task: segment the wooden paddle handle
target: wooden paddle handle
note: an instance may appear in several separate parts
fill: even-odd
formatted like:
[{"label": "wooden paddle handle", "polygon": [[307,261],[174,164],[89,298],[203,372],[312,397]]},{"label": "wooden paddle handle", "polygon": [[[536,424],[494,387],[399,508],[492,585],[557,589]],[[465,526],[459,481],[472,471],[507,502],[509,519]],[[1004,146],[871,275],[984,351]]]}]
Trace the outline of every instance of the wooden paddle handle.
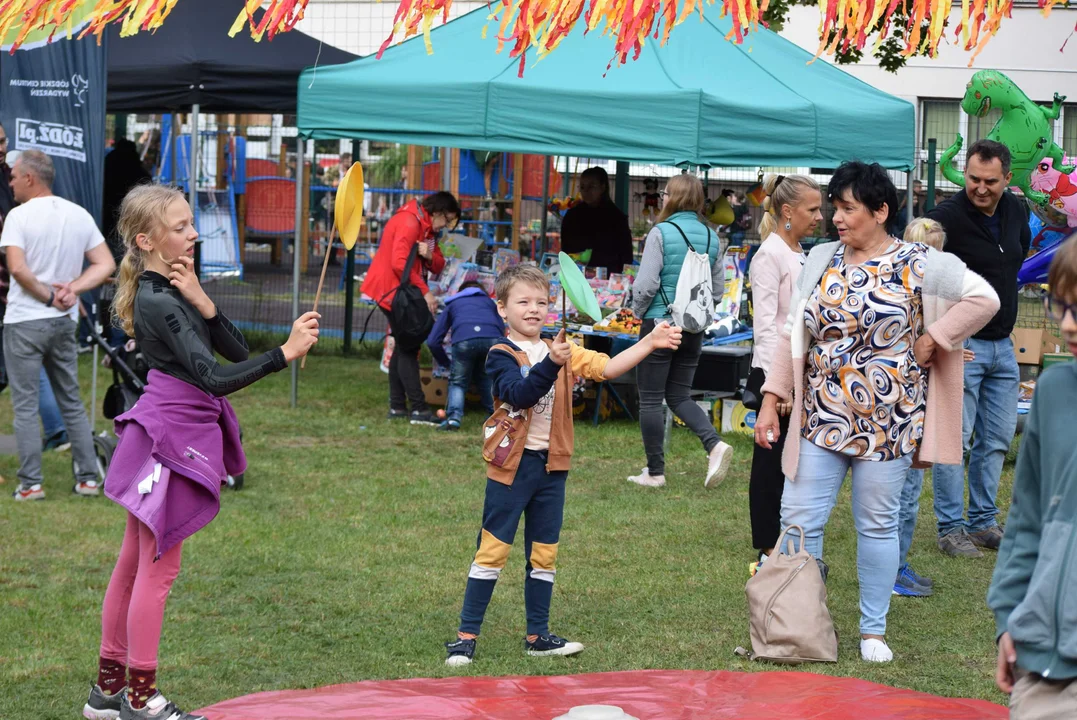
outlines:
[{"label": "wooden paddle handle", "polygon": [[[323,261],[319,282],[317,289],[312,311],[317,312],[323,287],[329,258],[333,250],[333,245],[336,234],[336,226],[334,223]],[[300,369],[305,369],[307,357],[305,354],[301,361]]]}]

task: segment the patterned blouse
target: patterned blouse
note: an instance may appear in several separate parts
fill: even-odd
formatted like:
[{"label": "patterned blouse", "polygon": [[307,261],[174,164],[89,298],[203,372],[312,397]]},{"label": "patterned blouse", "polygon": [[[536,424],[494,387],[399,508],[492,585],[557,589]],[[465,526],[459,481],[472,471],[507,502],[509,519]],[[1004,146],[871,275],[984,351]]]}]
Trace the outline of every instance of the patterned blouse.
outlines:
[{"label": "patterned blouse", "polygon": [[889,461],[913,453],[922,437],[925,408],[926,377],[914,358],[914,342],[923,334],[922,288],[927,249],[923,244],[906,243],[896,240],[882,255],[859,266],[844,263],[844,247],[839,250],[806,306],[806,325],[811,341],[808,353],[802,436],[821,448],[868,460]]}]

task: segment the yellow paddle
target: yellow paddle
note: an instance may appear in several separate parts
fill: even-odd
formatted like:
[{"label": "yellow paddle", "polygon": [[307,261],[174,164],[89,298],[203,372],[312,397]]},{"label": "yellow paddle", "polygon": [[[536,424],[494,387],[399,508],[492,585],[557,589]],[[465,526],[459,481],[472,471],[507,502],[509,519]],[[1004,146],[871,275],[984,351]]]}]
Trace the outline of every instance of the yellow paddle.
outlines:
[{"label": "yellow paddle", "polygon": [[[312,311],[317,312],[324,283],[329,258],[332,252],[334,241],[339,228],[340,239],[346,250],[352,250],[358,239],[363,220],[364,185],[362,165],[357,162],[351,166],[338,185],[334,213],[334,221],[324,259]],[[306,356],[301,360],[301,368],[305,368]]]}]

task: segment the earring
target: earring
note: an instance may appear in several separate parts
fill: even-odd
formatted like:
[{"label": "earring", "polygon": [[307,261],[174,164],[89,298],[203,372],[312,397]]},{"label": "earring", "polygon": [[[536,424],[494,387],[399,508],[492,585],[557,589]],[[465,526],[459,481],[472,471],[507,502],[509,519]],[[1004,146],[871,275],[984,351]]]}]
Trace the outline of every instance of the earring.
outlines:
[{"label": "earring", "polygon": [[787,231],[791,231],[791,222],[787,220],[785,224],[784,229]]}]

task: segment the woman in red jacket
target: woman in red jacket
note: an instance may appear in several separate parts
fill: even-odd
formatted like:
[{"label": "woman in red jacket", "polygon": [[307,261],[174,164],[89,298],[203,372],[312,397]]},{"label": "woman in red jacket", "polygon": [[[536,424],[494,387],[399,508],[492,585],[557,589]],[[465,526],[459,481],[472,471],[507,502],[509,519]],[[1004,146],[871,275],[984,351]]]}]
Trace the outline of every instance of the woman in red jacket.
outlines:
[{"label": "woman in red jacket", "polygon": [[[438,275],[444,267],[445,261],[437,242],[437,234],[443,229],[453,227],[459,219],[460,209],[457,199],[450,192],[437,192],[422,199],[409,201],[396,212],[385,225],[378,249],[361,288],[362,293],[374,300],[388,317],[395,293],[399,287],[412,248],[417,245],[417,261],[411,265],[410,283],[422,290],[431,312],[436,312],[437,301],[429,290],[426,280],[429,274]],[[412,424],[438,425],[425,400],[419,373],[419,352],[424,339],[404,348],[397,342],[390,361],[390,404],[389,419],[409,419]],[[406,406],[410,399],[410,416]]]}]

